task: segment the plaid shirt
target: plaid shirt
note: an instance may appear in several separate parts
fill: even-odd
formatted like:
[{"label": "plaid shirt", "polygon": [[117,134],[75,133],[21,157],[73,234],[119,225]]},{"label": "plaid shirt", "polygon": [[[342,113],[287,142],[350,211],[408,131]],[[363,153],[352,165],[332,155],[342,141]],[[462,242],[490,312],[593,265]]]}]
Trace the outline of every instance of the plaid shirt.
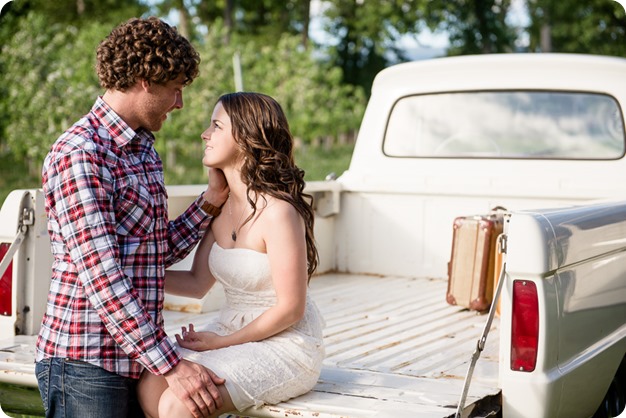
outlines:
[{"label": "plaid shirt", "polygon": [[90,113],[75,124],[56,141],[44,162],[43,171],[43,185],[53,257],[52,278],[47,305],[37,343],[36,362],[48,357],[69,358],[84,361],[126,377],[138,378],[144,367],[154,374],[164,374],[177,365],[181,357],[163,330],[164,269],[187,255],[202,236],[211,218],[201,210],[202,196],[198,197],[186,211],[174,221],[168,223],[167,198],[160,159],[153,146],[155,137],[146,130],[134,131],[99,97]]}]

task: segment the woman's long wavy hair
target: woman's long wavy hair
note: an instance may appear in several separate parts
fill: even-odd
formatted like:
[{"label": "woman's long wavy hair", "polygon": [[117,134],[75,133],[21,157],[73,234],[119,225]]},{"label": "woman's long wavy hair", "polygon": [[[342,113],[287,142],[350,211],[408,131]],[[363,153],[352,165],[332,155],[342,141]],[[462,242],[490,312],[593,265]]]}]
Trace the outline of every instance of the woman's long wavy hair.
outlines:
[{"label": "woman's long wavy hair", "polygon": [[250,92],[237,92],[223,95],[218,100],[230,118],[234,138],[241,152],[243,163],[241,170],[242,181],[247,185],[247,198],[253,209],[253,213],[247,218],[246,222],[253,218],[256,212],[258,197],[266,194],[291,203],[304,219],[306,228],[307,270],[309,280],[317,267],[319,258],[314,238],[314,224],[313,197],[303,192],[305,186],[304,171],[296,166],[293,155],[294,142],[287,119],[280,104],[268,95]]}]

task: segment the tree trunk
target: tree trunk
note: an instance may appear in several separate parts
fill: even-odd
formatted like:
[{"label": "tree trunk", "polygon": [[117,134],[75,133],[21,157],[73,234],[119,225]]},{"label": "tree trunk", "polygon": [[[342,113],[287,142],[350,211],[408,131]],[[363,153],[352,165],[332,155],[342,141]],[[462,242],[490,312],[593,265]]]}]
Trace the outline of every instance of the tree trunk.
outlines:
[{"label": "tree trunk", "polygon": [[191,37],[190,24],[190,16],[189,12],[185,6],[183,0],[177,0],[175,3],[175,7],[179,12],[179,24],[177,28],[178,32],[184,37],[188,39],[192,38]]},{"label": "tree trunk", "polygon": [[547,53],[552,52],[552,47],[551,26],[547,23],[543,23],[541,27],[540,34],[540,44],[541,52]]},{"label": "tree trunk", "polygon": [[310,6],[311,0],[302,0],[303,6],[303,19],[302,42],[302,46],[307,47],[309,42],[309,38],[310,16]]},{"label": "tree trunk", "polygon": [[225,4],[224,13],[224,23],[226,27],[226,32],[224,40],[224,44],[227,45],[230,43],[230,36],[234,29],[233,15],[234,5],[234,0],[226,0]]}]

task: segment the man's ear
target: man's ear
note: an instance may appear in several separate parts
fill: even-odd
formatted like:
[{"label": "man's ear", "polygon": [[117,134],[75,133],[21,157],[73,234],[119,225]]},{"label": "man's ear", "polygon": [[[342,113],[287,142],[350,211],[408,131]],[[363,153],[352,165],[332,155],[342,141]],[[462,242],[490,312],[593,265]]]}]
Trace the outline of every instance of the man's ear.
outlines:
[{"label": "man's ear", "polygon": [[146,92],[150,92],[151,87],[151,83],[147,80],[143,79],[140,79],[141,86],[144,91]]}]

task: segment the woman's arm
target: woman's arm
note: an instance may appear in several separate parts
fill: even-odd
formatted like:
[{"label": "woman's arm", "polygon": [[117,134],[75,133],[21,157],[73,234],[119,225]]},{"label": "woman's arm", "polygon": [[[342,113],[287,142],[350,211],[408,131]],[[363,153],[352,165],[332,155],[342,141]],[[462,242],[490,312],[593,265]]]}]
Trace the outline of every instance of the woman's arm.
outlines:
[{"label": "woman's arm", "polygon": [[206,294],[215,283],[215,279],[210,272],[208,264],[208,260],[211,249],[215,240],[211,229],[209,229],[198,245],[193,261],[192,266],[190,270],[167,270],[165,277],[165,292],[179,296],[191,297],[200,299]]},{"label": "woman's arm", "polygon": [[218,348],[266,339],[286,329],[300,320],[305,312],[307,285],[307,260],[304,222],[293,206],[286,202],[278,200],[264,209],[262,230],[270,265],[271,274],[277,298],[276,304],[242,329],[230,335],[222,336],[206,332],[195,333],[192,327],[188,330],[183,328],[183,338],[176,336],[181,346],[199,351]]}]

